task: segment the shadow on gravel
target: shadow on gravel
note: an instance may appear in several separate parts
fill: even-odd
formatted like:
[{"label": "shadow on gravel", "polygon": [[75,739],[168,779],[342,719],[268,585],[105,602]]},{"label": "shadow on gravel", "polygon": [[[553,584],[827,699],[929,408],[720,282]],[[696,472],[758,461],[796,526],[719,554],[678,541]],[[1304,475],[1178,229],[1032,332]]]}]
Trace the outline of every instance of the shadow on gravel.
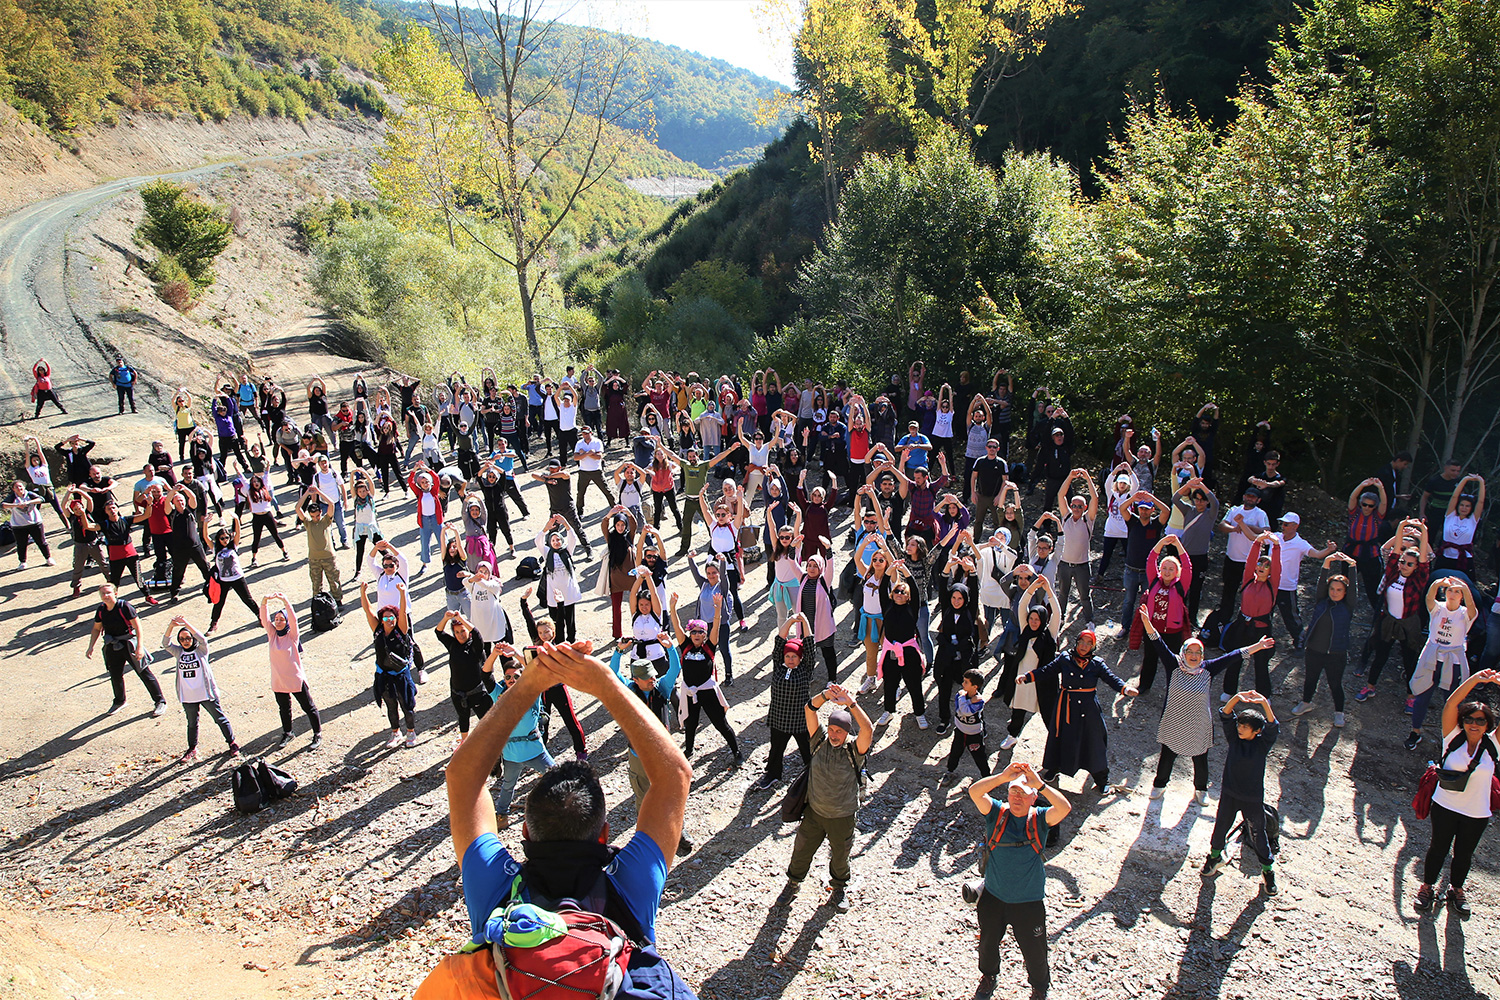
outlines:
[{"label": "shadow on gravel", "polygon": [[[1485,995],[1476,991],[1469,978],[1466,964],[1464,922],[1455,912],[1444,906],[1435,914],[1419,918],[1417,929],[1419,956],[1415,968],[1405,961],[1393,962],[1392,976],[1399,996],[1405,1000],[1424,1000],[1440,996],[1448,1000],[1464,1000]],[[1437,929],[1440,920],[1444,925],[1444,939],[1439,943]]]},{"label": "shadow on gravel", "polygon": [[1235,953],[1249,936],[1252,926],[1265,910],[1266,896],[1258,895],[1249,901],[1222,938],[1214,938],[1212,933],[1213,919],[1212,909],[1216,891],[1216,880],[1206,878],[1201,885],[1193,918],[1190,922],[1191,934],[1188,947],[1184,949],[1179,965],[1178,984],[1197,1000],[1212,1000],[1221,994],[1224,979]]},{"label": "shadow on gravel", "polygon": [[[1283,818],[1294,823],[1305,822],[1307,826],[1305,831],[1297,835],[1299,839],[1311,839],[1321,820],[1325,807],[1325,792],[1329,776],[1333,748],[1338,744],[1340,730],[1330,727],[1316,747],[1310,743],[1311,726],[1306,720],[1298,720],[1293,724],[1291,737],[1287,742],[1287,758],[1280,776],[1283,790],[1280,800]],[[1289,774],[1295,774],[1295,795],[1286,794]]]},{"label": "shadow on gravel", "polygon": [[[731,960],[703,981],[698,991],[703,1000],[744,996],[751,985],[758,996],[778,996],[789,979],[802,971],[819,936],[836,914],[832,906],[817,905],[807,921],[797,931],[790,943],[782,944],[793,908],[785,905],[772,905],[756,935],[743,956]],[[811,887],[816,892],[818,879],[810,879],[804,885],[804,894]]]}]

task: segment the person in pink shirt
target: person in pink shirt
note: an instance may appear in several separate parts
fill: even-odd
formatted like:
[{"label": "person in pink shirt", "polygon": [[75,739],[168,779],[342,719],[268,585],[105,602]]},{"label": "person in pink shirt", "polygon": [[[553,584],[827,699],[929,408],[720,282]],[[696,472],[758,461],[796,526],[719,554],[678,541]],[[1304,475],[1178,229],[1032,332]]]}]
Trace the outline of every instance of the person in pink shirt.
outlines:
[{"label": "person in pink shirt", "polygon": [[[312,698],[303,668],[297,618],[292,604],[284,593],[276,592],[263,597],[260,604],[260,620],[267,633],[273,692],[279,709],[283,732],[278,749],[285,748],[293,739],[291,701],[294,696],[311,723],[313,737],[309,749],[318,750],[322,743],[320,713]],[[268,607],[274,602],[282,605],[274,611]]]},{"label": "person in pink shirt", "polygon": [[[1192,578],[1191,562],[1179,537],[1165,534],[1148,554],[1146,568],[1147,588],[1140,605],[1149,618],[1149,624],[1175,655],[1189,636],[1191,627],[1187,598]],[[1143,692],[1151,690],[1159,663],[1158,646],[1145,638],[1143,619],[1137,615],[1132,623],[1128,645],[1131,650],[1145,645],[1138,688]],[[1162,553],[1167,546],[1175,547],[1176,555]]]}]

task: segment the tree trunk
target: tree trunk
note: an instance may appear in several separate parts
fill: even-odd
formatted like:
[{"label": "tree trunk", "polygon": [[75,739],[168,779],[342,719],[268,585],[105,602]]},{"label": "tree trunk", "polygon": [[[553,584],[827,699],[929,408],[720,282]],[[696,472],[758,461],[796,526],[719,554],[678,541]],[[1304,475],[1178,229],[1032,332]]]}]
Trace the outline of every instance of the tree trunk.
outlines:
[{"label": "tree trunk", "polygon": [[537,373],[543,373],[538,339],[537,338],[533,299],[528,276],[529,268],[524,260],[518,262],[515,269],[528,347],[532,355]]},{"label": "tree trunk", "polygon": [[1422,338],[1420,371],[1415,379],[1417,392],[1413,416],[1413,424],[1409,434],[1406,450],[1413,456],[1413,462],[1402,474],[1401,489],[1405,494],[1410,492],[1413,473],[1421,445],[1427,405],[1427,394],[1431,384],[1435,341],[1437,325],[1437,303],[1435,297],[1429,292],[1427,304],[1427,314]]}]

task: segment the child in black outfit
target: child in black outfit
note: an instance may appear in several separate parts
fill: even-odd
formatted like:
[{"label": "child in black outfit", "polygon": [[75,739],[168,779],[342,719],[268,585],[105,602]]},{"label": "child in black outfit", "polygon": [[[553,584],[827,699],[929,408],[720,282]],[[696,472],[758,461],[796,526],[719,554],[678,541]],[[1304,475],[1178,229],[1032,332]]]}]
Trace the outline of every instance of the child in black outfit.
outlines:
[{"label": "child in black outfit", "polygon": [[981,671],[971,668],[964,672],[961,681],[961,689],[953,697],[954,731],[945,774],[939,777],[939,785],[944,784],[955,772],[963,753],[967,749],[975,763],[981,778],[988,777],[990,773],[985,744],[985,723],[983,712],[985,701],[982,692],[984,678]]},{"label": "child in black outfit", "polygon": [[[1262,865],[1262,877],[1267,895],[1274,896],[1278,891],[1273,870],[1274,857],[1267,829],[1268,811],[1264,802],[1264,777],[1268,754],[1279,733],[1279,725],[1265,696],[1253,690],[1237,693],[1221,708],[1221,719],[1228,741],[1227,754],[1217,815],[1210,843],[1210,853],[1202,871],[1205,878],[1213,877],[1230,864],[1222,853],[1229,830],[1237,815],[1243,816],[1245,833]],[[1251,706],[1235,712],[1241,701]]]}]

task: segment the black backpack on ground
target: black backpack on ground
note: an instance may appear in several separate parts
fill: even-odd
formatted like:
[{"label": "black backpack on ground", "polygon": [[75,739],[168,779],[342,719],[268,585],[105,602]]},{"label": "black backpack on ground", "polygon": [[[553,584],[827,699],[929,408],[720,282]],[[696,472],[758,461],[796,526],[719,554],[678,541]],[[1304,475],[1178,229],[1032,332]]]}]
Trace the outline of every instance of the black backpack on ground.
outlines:
[{"label": "black backpack on ground", "polygon": [[527,556],[518,562],[515,573],[515,580],[536,580],[540,578],[541,565],[539,561],[534,556]]},{"label": "black backpack on ground", "polygon": [[231,782],[235,808],[243,814],[251,814],[280,799],[295,793],[298,788],[298,780],[283,770],[262,761],[241,763],[232,773]]},{"label": "black backpack on ground", "polygon": [[311,603],[311,621],[313,630],[319,632],[331,630],[341,624],[341,617],[339,613],[338,606],[331,595],[325,591],[321,591],[313,596]]}]

